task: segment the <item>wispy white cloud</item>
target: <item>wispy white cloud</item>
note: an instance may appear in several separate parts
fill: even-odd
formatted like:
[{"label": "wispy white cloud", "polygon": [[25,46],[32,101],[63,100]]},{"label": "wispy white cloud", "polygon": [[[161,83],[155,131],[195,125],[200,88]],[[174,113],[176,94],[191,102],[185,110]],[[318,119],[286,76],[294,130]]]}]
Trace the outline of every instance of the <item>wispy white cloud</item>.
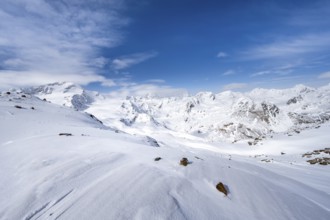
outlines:
[{"label": "wispy white cloud", "polygon": [[126,69],[134,65],[141,63],[150,59],[157,56],[158,54],[157,52],[153,51],[149,52],[139,53],[137,53],[123,56],[112,60],[111,65],[113,69],[118,70]]},{"label": "wispy white cloud", "polygon": [[287,13],[291,15],[290,16],[288,20],[288,24],[292,26],[299,26],[305,28],[314,27],[318,26],[319,27],[323,27],[327,28],[330,23],[330,19],[323,19],[328,16],[330,12],[330,2],[326,0],[320,0],[322,1],[317,1],[309,2],[312,4],[308,4],[308,7],[298,7],[294,10],[287,11],[289,12]]},{"label": "wispy white cloud", "polygon": [[153,83],[162,84],[166,82],[165,80],[161,79],[150,79],[145,81],[148,83]]},{"label": "wispy white cloud", "polygon": [[137,96],[168,97],[178,97],[187,96],[188,94],[187,90],[185,89],[180,88],[176,88],[169,86],[164,85],[148,84],[137,84],[135,85],[131,85],[123,87],[117,90],[110,93],[111,96],[118,97]]},{"label": "wispy white cloud", "polygon": [[102,56],[98,57],[94,59],[91,59],[89,62],[90,65],[93,66],[97,67],[98,68],[102,68],[106,66],[109,62],[110,61],[106,58]]},{"label": "wispy white cloud", "polygon": [[247,50],[241,53],[242,59],[247,60],[272,59],[276,58],[278,59],[282,59],[304,55],[314,53],[328,51],[330,48],[330,34],[328,31],[327,33],[313,34],[298,36],[279,40],[266,44],[258,45]]},{"label": "wispy white cloud", "polygon": [[280,75],[282,76],[287,75],[293,72],[293,69],[282,69],[274,68],[276,69],[267,70],[256,72],[250,75],[251,77],[255,77],[269,75]]},{"label": "wispy white cloud", "polygon": [[219,58],[224,58],[228,56],[228,54],[224,52],[222,52],[222,51],[218,53],[217,56]]},{"label": "wispy white cloud", "polygon": [[303,63],[300,61],[295,61],[297,62],[287,63],[285,64],[280,66],[276,66],[276,67],[265,70],[259,71],[254,73],[249,76],[254,77],[269,75],[275,75],[282,76],[287,75],[293,72],[295,68],[301,66]]},{"label": "wispy white cloud", "polygon": [[225,90],[229,90],[242,89],[247,87],[247,84],[245,83],[232,83],[230,84],[224,85],[222,89]]},{"label": "wispy white cloud", "polygon": [[301,79],[305,77],[302,75],[295,75],[293,76],[287,76],[277,77],[270,79],[273,81],[287,81],[291,80],[290,81],[298,79]]},{"label": "wispy white cloud", "polygon": [[291,7],[275,7],[276,13],[281,13],[281,18],[277,21],[281,24],[281,28],[275,31],[267,31],[260,33],[256,33],[250,45],[236,54],[237,61],[253,61],[248,64],[258,67],[256,71],[249,76],[254,77],[280,79],[297,79],[297,74],[308,71],[310,72],[312,68],[324,67],[329,64],[330,38],[330,33],[329,29],[330,19],[325,19],[330,11],[330,2],[325,0],[320,0],[300,5],[293,10]]},{"label": "wispy white cloud", "polygon": [[[112,87],[117,85],[117,84],[114,80],[107,78],[100,78],[102,79],[97,81],[101,82],[101,85],[105,87]],[[71,82],[73,81],[68,81]]]},{"label": "wispy white cloud", "polygon": [[53,1],[43,0],[2,0],[0,11],[0,70],[1,86],[6,85],[22,85],[26,81],[25,85],[32,85],[45,83],[51,80],[58,81],[70,80],[76,83],[81,83],[86,84],[97,81],[109,85],[111,81],[100,75],[98,70],[108,62],[106,58],[100,56],[99,48],[105,47],[110,48],[116,46],[122,42],[121,28],[125,26],[129,23],[129,19],[122,17],[119,13],[125,1],[117,0],[88,0],[84,1],[72,0]]},{"label": "wispy white cloud", "polygon": [[232,75],[236,74],[236,71],[234,70],[230,70],[232,69],[226,71],[221,75],[225,76]]},{"label": "wispy white cloud", "polygon": [[320,79],[326,79],[330,78],[330,71],[322,73],[317,77]]},{"label": "wispy white cloud", "polygon": [[254,77],[261,76],[270,74],[273,72],[270,70],[265,70],[263,71],[259,71],[252,74],[249,76]]},{"label": "wispy white cloud", "polygon": [[48,72],[26,71],[20,71],[2,70],[0,74],[0,82],[1,88],[10,88],[19,87],[34,86],[52,83],[55,82],[63,82],[61,81],[73,82],[82,85],[86,85],[91,82],[101,82],[102,85],[107,86],[113,86],[117,84],[111,79],[108,79],[103,76],[92,73],[86,73],[88,72],[77,74],[73,73],[61,74],[55,74]]}]

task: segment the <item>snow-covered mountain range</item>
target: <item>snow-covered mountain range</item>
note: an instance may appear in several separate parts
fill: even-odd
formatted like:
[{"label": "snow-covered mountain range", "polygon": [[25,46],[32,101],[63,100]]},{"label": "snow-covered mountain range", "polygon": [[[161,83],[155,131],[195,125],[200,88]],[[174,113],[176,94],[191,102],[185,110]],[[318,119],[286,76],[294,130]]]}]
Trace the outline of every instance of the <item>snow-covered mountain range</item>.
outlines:
[{"label": "snow-covered mountain range", "polygon": [[216,94],[209,92],[201,92],[193,96],[160,98],[147,96],[143,97],[128,97],[124,99],[107,95],[101,95],[95,92],[87,91],[78,86],[71,83],[55,83],[38,87],[23,89],[23,92],[43,98],[60,105],[71,106],[78,110],[84,110],[94,115],[109,125],[117,125],[118,129],[134,131],[136,134],[145,129],[161,131],[167,133],[182,133],[211,142],[221,141],[234,142],[245,140],[250,144],[256,144],[262,139],[271,137],[275,133],[285,133],[292,135],[309,128],[317,128],[330,119],[330,84],[320,88],[313,88],[302,85],[298,85],[290,89],[277,90],[273,89],[256,89],[247,93],[241,93],[228,91]]},{"label": "snow-covered mountain range", "polygon": [[[195,96],[179,98],[129,97],[125,99],[84,91],[81,87],[68,83],[58,83],[34,88],[0,92],[0,220],[22,219],[26,220],[117,219],[219,219],[238,220],[242,219],[301,220],[317,219],[328,220],[330,215],[330,174],[328,165],[330,150],[330,123],[326,123],[328,115],[329,97],[329,87],[316,89],[300,86],[286,90],[255,90],[246,94],[229,92],[217,94],[200,93]],[[245,143],[263,135],[268,136],[250,148]],[[295,135],[288,136],[293,128]],[[229,140],[238,140],[234,145]]]}]

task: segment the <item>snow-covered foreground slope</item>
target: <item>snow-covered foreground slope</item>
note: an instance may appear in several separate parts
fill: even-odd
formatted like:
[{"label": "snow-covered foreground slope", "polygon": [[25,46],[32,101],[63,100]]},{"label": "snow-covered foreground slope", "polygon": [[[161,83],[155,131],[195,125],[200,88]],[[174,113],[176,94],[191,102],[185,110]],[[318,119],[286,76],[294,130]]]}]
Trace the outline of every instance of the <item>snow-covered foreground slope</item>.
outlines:
[{"label": "snow-covered foreground slope", "polygon": [[[216,145],[196,139],[174,136],[169,133],[154,133],[153,138],[159,140],[160,147],[155,147],[148,137],[131,135],[108,128],[89,115],[69,108],[52,104],[27,95],[2,93],[0,99],[0,219],[71,219],[222,219],[322,219],[327,220],[330,216],[330,177],[329,166],[311,165],[300,155],[308,151],[329,147],[330,139],[329,134],[330,128],[327,123],[318,129],[307,130],[296,136],[275,135],[273,139],[266,140],[262,146],[234,145],[230,144]],[[225,184],[229,192],[227,197],[214,187],[220,181]],[[182,157],[187,157],[191,163],[185,167],[178,164]],[[72,136],[58,135],[69,132]],[[160,161],[154,161],[155,157],[162,157]],[[286,155],[281,155],[279,151],[285,151]],[[269,163],[262,161],[269,159]]]}]

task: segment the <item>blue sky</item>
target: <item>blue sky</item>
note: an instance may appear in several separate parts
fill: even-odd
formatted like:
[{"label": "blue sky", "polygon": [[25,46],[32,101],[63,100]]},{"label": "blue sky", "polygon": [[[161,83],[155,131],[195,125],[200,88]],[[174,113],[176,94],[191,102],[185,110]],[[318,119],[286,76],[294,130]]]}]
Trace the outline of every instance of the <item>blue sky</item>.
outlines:
[{"label": "blue sky", "polygon": [[140,91],[169,94],[179,93],[186,91],[193,93],[203,90],[218,92],[229,89],[245,91],[256,87],[273,88],[285,88],[301,83],[312,86],[320,86],[330,82],[330,19],[330,2],[325,0],[317,1],[292,0],[288,1],[235,1],[207,0],[203,1],[191,0],[144,0],[140,1],[126,0],[88,0],[84,1],[72,0],[1,0],[0,7],[0,87],[18,87],[42,84],[57,81],[71,81],[99,91],[117,91],[128,94]]}]

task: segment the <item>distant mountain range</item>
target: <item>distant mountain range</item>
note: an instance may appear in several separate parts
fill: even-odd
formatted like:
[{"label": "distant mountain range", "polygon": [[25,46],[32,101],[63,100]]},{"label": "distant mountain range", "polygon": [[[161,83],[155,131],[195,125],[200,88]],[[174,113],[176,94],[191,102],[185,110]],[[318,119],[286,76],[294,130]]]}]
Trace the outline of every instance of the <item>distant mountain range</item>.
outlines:
[{"label": "distant mountain range", "polygon": [[193,96],[160,98],[148,96],[142,97],[127,97],[123,99],[91,91],[87,91],[75,84],[64,82],[22,89],[23,92],[49,101],[53,103],[70,107],[80,111],[85,111],[93,114],[109,126],[120,125],[120,129],[124,130],[129,129],[138,132],[146,128],[160,132],[185,133],[211,142],[220,141],[235,142],[245,140],[251,145],[257,144],[262,139],[271,137],[275,133],[297,134],[304,129],[317,128],[323,123],[330,120],[330,85],[318,88],[313,88],[302,85],[298,85],[292,88],[280,90],[276,89],[255,89],[250,92],[243,93],[228,91],[216,94],[209,92],[201,92]]}]

